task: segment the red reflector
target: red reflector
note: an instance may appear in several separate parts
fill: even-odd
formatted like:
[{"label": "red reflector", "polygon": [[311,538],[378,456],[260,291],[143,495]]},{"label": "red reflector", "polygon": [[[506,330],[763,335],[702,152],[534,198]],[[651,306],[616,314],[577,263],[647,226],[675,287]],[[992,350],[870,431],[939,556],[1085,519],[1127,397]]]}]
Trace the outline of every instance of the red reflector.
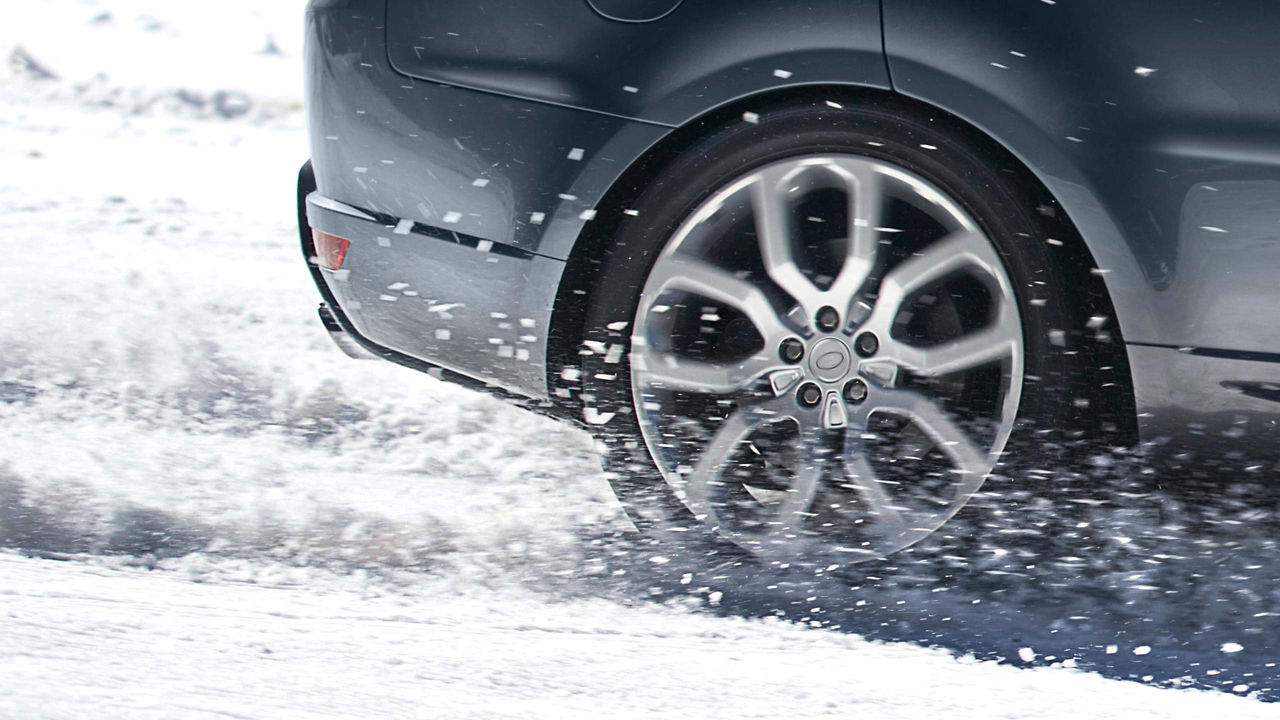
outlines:
[{"label": "red reflector", "polygon": [[319,264],[326,269],[337,270],[341,267],[351,243],[346,239],[315,230],[312,230],[313,240]]}]

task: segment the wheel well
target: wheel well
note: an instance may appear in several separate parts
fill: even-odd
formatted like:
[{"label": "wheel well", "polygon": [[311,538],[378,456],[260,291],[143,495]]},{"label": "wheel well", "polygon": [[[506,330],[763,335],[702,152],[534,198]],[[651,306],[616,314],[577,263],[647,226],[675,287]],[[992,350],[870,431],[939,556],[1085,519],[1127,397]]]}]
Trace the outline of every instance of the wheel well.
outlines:
[{"label": "wheel well", "polygon": [[[1031,170],[995,139],[958,117],[923,102],[887,90],[839,85],[812,85],[765,92],[739,99],[711,110],[671,132],[630,165],[596,205],[596,218],[583,229],[570,256],[556,296],[549,333],[547,362],[548,384],[554,401],[568,417],[581,418],[581,385],[577,379],[578,355],[585,328],[586,307],[598,279],[601,254],[613,238],[624,211],[673,160],[707,134],[731,122],[741,122],[746,111],[761,114],[789,104],[829,102],[853,105],[870,102],[893,104],[947,125],[947,129],[960,134],[1004,171],[1015,174],[1040,200],[1038,212],[1057,227],[1063,243],[1064,266],[1072,276],[1064,279],[1067,287],[1074,288],[1078,323],[1064,331],[1076,350],[1090,354],[1091,365],[1100,373],[1080,394],[1090,400],[1090,426],[1085,432],[1103,432],[1108,445],[1137,446],[1138,440],[1136,409],[1128,357],[1112,303],[1093,256],[1063,208]],[[1105,318],[1111,321],[1099,328],[1092,318]]]}]

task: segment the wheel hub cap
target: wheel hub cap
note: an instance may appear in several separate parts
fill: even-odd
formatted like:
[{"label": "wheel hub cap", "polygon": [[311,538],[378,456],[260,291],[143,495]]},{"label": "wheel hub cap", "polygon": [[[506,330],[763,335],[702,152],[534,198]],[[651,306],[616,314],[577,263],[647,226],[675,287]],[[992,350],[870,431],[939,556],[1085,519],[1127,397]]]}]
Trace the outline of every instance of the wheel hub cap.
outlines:
[{"label": "wheel hub cap", "polygon": [[851,355],[844,342],[836,338],[828,337],[817,342],[809,354],[811,358],[809,365],[814,377],[824,382],[831,383],[837,382],[845,378],[852,368]]}]

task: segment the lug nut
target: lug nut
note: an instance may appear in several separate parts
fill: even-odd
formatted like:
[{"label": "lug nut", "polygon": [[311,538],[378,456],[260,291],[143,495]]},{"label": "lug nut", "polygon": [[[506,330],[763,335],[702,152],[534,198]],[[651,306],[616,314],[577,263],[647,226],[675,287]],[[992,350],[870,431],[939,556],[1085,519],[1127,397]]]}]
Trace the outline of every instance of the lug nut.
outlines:
[{"label": "lug nut", "polygon": [[828,332],[833,330],[839,325],[839,312],[833,307],[829,306],[825,306],[818,310],[815,320],[819,328]]},{"label": "lug nut", "polygon": [[847,401],[853,404],[858,404],[864,401],[868,395],[868,387],[863,380],[854,378],[847,383],[844,388],[844,394]]},{"label": "lug nut", "polygon": [[872,356],[878,351],[879,347],[878,339],[872,332],[865,332],[858,336],[855,342],[855,350],[857,354],[863,357],[868,357]]},{"label": "lug nut", "polygon": [[802,406],[809,407],[814,407],[820,402],[822,395],[821,389],[815,383],[806,383],[801,386],[797,392],[797,400]]},{"label": "lug nut", "polygon": [[787,338],[780,344],[779,351],[779,355],[783,361],[794,364],[799,362],[804,357],[804,347],[802,342],[795,338]]}]

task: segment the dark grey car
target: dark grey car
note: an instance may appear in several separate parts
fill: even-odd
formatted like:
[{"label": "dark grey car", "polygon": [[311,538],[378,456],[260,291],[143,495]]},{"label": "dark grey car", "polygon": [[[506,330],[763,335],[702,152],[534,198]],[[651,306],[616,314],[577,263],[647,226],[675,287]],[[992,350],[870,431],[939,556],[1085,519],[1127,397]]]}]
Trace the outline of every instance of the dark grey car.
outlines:
[{"label": "dark grey car", "polygon": [[802,557],[819,548],[855,560],[883,557],[937,531],[965,505],[993,472],[1019,467],[1022,475],[1102,446],[1161,451],[1183,463],[1211,453],[1249,470],[1271,469],[1280,407],[1280,183],[1279,98],[1270,33],[1280,12],[1261,2],[822,0],[800,4],[739,0],[563,0],[555,2],[440,0],[312,0],[307,16],[307,92],[312,154],[299,183],[301,238],[324,303],[321,316],[342,345],[489,390],[590,428],[602,441],[616,491],[640,524],[712,532],[763,557]]}]

